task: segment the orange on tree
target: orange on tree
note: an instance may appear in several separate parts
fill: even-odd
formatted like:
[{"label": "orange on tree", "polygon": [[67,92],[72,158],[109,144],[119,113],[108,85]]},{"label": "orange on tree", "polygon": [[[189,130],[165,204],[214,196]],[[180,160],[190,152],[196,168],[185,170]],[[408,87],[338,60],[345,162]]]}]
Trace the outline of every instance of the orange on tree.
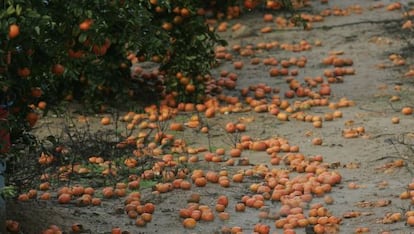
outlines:
[{"label": "orange on tree", "polygon": [[85,52],[83,50],[79,50],[75,51],[74,49],[69,49],[68,52],[68,56],[71,58],[77,58],[77,59],[82,57],[83,55],[84,57]]},{"label": "orange on tree", "polygon": [[19,68],[17,71],[18,75],[23,78],[25,78],[29,76],[30,76],[31,72],[30,68],[26,67],[21,67],[23,68]]},{"label": "orange on tree", "polygon": [[[142,7],[140,1],[122,5],[122,1],[112,1],[98,4],[94,1],[88,1],[83,4],[58,0],[52,4],[34,3],[29,7],[21,4],[17,12],[16,1],[6,1],[3,10],[14,8],[14,12],[8,13],[0,19],[0,23],[6,27],[3,40],[7,41],[7,48],[0,49],[0,57],[4,59],[4,65],[8,72],[0,74],[14,83],[9,86],[13,90],[22,90],[21,100],[17,100],[10,110],[20,110],[20,125],[29,128],[25,112],[47,108],[43,100],[47,100],[47,107],[58,102],[76,99],[91,106],[94,110],[98,110],[101,103],[107,106],[116,106],[119,99],[128,100],[139,98],[142,91],[137,89],[147,85],[130,88],[131,81],[128,67],[133,62],[152,60],[160,63],[161,68],[158,73],[137,72],[139,76],[149,76],[148,80],[161,79],[157,83],[156,90],[165,90],[168,94],[185,95],[194,91],[198,94],[184,99],[190,102],[203,92],[202,80],[194,79],[198,76],[202,78],[207,74],[214,58],[210,54],[213,45],[221,42],[205,25],[204,21],[195,12],[202,7],[195,0],[184,3],[172,2],[168,4],[164,1],[148,0],[149,7]],[[187,77],[177,86],[178,81],[169,77],[174,75],[179,71],[187,71],[191,76]],[[119,14],[120,10],[127,12],[136,12],[137,17],[129,18]],[[183,62],[188,55],[195,58],[196,64]],[[47,79],[51,76],[59,76],[64,74],[66,79]],[[98,92],[96,87],[104,83],[106,88]],[[123,91],[126,86],[133,95],[129,96]],[[168,81],[172,79],[176,86],[169,87]],[[186,40],[175,40],[172,44],[170,38],[182,38]],[[195,47],[190,45],[193,40],[197,40]],[[171,102],[179,100],[179,97],[174,97]],[[158,28],[148,26],[152,24],[158,25]],[[34,87],[40,87],[45,90],[37,89],[30,89]],[[78,9],[91,9],[91,11],[84,11]],[[119,32],[119,24],[124,28]],[[117,96],[109,98],[109,93]],[[153,15],[157,17],[139,17]],[[197,35],[204,35],[201,40]],[[51,24],[56,26],[52,31]],[[131,53],[128,58],[124,55]],[[164,12],[160,16],[157,12]],[[48,51],[44,55],[41,51]],[[12,79],[21,77],[26,79]],[[154,90],[152,86],[147,90]],[[190,22],[192,27],[187,27]],[[155,37],[158,41],[154,42]]]},{"label": "orange on tree", "polygon": [[79,29],[83,31],[85,31],[89,30],[93,22],[93,20],[91,19],[85,19],[84,21],[79,24]]},{"label": "orange on tree", "polygon": [[186,8],[182,8],[181,10],[180,8],[180,13],[182,17],[186,17],[190,16],[191,12]]},{"label": "orange on tree", "polygon": [[194,85],[190,83],[191,84],[187,84],[185,88],[186,92],[190,93],[194,93],[196,89],[195,85]]},{"label": "orange on tree", "polygon": [[32,88],[31,89],[31,96],[35,98],[38,98],[42,96],[43,92],[41,88],[39,87],[34,87]]},{"label": "orange on tree", "polygon": [[173,27],[173,26],[174,25],[169,22],[163,22],[161,27],[165,30],[167,31],[171,31]]},{"label": "orange on tree", "polygon": [[153,55],[151,59],[153,62],[157,63],[161,62],[161,56],[157,55]]},{"label": "orange on tree", "polygon": [[176,78],[179,79],[180,79],[184,76],[182,72],[177,72],[176,74]]},{"label": "orange on tree", "polygon": [[109,38],[105,38],[105,40],[103,46],[107,48],[108,49],[111,45],[111,40]]},{"label": "orange on tree", "polygon": [[102,45],[95,45],[92,47],[92,51],[95,52],[93,53],[99,56],[105,55],[107,51],[107,47],[106,47]]},{"label": "orange on tree", "polygon": [[18,25],[16,24],[11,24],[9,27],[9,31],[8,35],[10,39],[12,39],[16,37],[20,34],[20,29]]},{"label": "orange on tree", "polygon": [[175,15],[176,14],[180,15],[180,12],[181,8],[177,6],[178,7],[174,7],[172,11]]},{"label": "orange on tree", "polygon": [[156,6],[155,8],[155,12],[160,13],[161,13],[165,12],[166,8],[160,6]]},{"label": "orange on tree", "polygon": [[173,18],[173,23],[177,25],[182,23],[183,21],[183,17],[178,15]]},{"label": "orange on tree", "polygon": [[181,85],[182,84],[184,86],[188,85],[189,83],[190,85],[190,78],[186,77],[182,77],[179,81]]},{"label": "orange on tree", "polygon": [[59,64],[54,64],[56,65],[53,65],[52,69],[52,73],[58,76],[64,75],[63,74],[65,70],[65,67],[63,65]]}]

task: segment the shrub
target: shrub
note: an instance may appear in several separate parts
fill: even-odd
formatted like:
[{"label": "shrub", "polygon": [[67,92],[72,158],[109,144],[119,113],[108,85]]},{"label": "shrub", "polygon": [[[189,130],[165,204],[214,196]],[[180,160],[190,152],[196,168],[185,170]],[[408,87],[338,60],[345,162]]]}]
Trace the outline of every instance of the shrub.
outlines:
[{"label": "shrub", "polygon": [[[174,92],[187,101],[195,101],[200,98],[204,88],[202,80],[195,77],[207,74],[214,60],[213,47],[220,42],[215,33],[209,30],[202,15],[198,11],[202,2],[189,0],[175,1],[160,0],[118,1],[87,0],[77,1],[50,0],[40,1],[17,0],[7,0],[0,12],[0,25],[3,29],[0,34],[0,86],[3,92],[3,104],[8,100],[14,102],[10,109],[11,119],[15,118],[17,123],[30,113],[35,111],[39,102],[46,102],[52,106],[63,100],[70,101],[75,99],[97,111],[108,105],[117,106],[133,98],[148,99],[142,92],[162,94],[166,92]],[[131,76],[131,64],[139,62],[154,62],[152,70],[139,72]],[[189,79],[189,83],[194,86],[194,92],[189,93],[183,85],[178,85],[176,77],[176,72],[183,72]],[[36,121],[36,116],[32,113],[30,121],[24,123],[26,128],[32,126]]]}]

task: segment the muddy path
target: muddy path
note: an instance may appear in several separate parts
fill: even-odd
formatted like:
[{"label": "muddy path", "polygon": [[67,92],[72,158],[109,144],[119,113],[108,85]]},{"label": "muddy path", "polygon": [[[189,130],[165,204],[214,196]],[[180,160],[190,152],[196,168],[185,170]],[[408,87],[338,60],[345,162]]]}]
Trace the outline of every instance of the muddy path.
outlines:
[{"label": "muddy path", "polygon": [[[330,215],[342,219],[339,225],[330,230],[337,233],[355,233],[358,227],[368,227],[371,233],[412,233],[412,228],[407,225],[405,213],[411,209],[411,199],[401,199],[400,195],[413,180],[414,163],[413,154],[414,135],[413,131],[414,121],[412,115],[403,115],[400,110],[406,106],[414,106],[413,78],[403,76],[411,67],[414,57],[410,57],[409,34],[401,30],[403,12],[410,7],[408,3],[400,9],[389,12],[386,8],[392,1],[350,1],[331,0],[328,5],[314,1],[313,6],[303,10],[303,14],[315,15],[328,10],[347,13],[342,16],[325,16],[323,22],[312,22],[313,30],[304,30],[297,28],[278,29],[275,21],[263,22],[264,11],[248,12],[240,18],[228,22],[228,30],[219,34],[230,43],[224,50],[233,56],[231,60],[221,59],[219,66],[212,71],[213,77],[220,77],[224,70],[238,74],[236,89],[226,90],[226,94],[241,97],[240,92],[243,88],[264,84],[280,91],[276,94],[292,103],[307,99],[298,97],[287,99],[284,95],[289,88],[288,79],[295,79],[306,86],[308,78],[322,77],[327,82],[326,70],[334,71],[334,66],[323,64],[324,59],[333,54],[338,57],[352,59],[355,74],[336,76],[336,83],[331,83],[330,105],[317,105],[304,107],[302,113],[323,118],[339,110],[343,115],[330,121],[322,120],[322,127],[315,127],[311,121],[302,121],[290,112],[289,121],[283,121],[268,113],[258,113],[252,110],[236,113],[217,113],[215,118],[206,119],[210,128],[209,137],[191,128],[179,134],[191,147],[208,146],[213,149],[224,148],[228,151],[231,147],[231,136],[224,131],[226,122],[245,122],[247,126],[246,133],[254,139],[266,139],[278,137],[288,140],[290,146],[299,146],[299,152],[309,158],[322,154],[326,170],[339,172],[342,177],[341,183],[332,186],[331,191],[320,196],[314,195],[312,201],[302,205],[303,213],[308,217],[313,204],[320,203],[328,210]],[[156,207],[152,220],[143,227],[136,227],[134,219],[129,219],[123,210],[124,198],[104,199],[100,207],[85,207],[63,206],[54,201],[34,201],[29,204],[11,203],[8,207],[9,217],[20,221],[26,233],[40,233],[47,225],[54,224],[61,226],[65,230],[69,230],[72,224],[78,222],[82,224],[87,233],[110,233],[111,228],[117,226],[132,233],[221,233],[224,227],[241,227],[244,233],[252,233],[256,223],[268,224],[272,233],[283,233],[283,228],[275,228],[275,222],[285,217],[279,212],[283,204],[279,201],[266,200],[262,208],[246,208],[245,212],[236,212],[235,207],[245,195],[254,196],[251,185],[264,183],[263,177],[257,176],[245,176],[243,183],[231,183],[230,187],[224,188],[215,183],[209,183],[204,187],[192,186],[191,190],[176,189],[168,193],[154,194],[149,187],[141,190],[142,200],[155,203]],[[201,197],[200,203],[214,208],[218,196],[224,194],[230,198],[226,210],[230,215],[229,220],[222,220],[216,216],[213,222],[199,221],[194,229],[184,229],[178,212],[187,206],[189,197],[194,193],[199,193]],[[264,165],[270,170],[292,169],[289,164],[282,163],[287,157],[287,152],[279,152],[282,162],[278,165],[271,165],[268,153],[246,150],[241,155],[250,161],[246,166],[207,162],[203,161],[203,153],[199,154],[201,160],[189,168],[217,172],[226,170],[230,175],[255,169],[260,165]],[[282,69],[282,65],[265,65],[263,60],[272,56],[280,62],[284,60],[306,58],[305,67],[287,66],[291,74],[292,70],[298,74],[270,77],[269,71],[273,66]],[[236,47],[247,48],[253,46],[254,55],[244,57]],[[344,137],[345,131],[362,127],[364,131],[358,132],[351,138]],[[296,233],[313,233],[313,224],[307,227],[295,228]],[[309,49],[294,52],[291,45],[308,45]],[[400,212],[401,219],[391,221],[387,215]],[[277,46],[270,48],[259,48],[260,43],[270,44],[275,42]],[[267,33],[259,32],[264,26],[270,26],[274,31]],[[322,145],[316,145],[311,142],[316,136],[323,140]],[[234,61],[243,61],[243,69],[235,69]],[[293,170],[289,175],[291,179],[304,175]],[[57,121],[50,117],[41,120],[45,125]],[[184,113],[179,116],[183,121],[191,117],[192,113]],[[405,64],[398,64],[390,58],[404,58]],[[396,125],[390,120],[397,116],[401,121]],[[260,62],[256,65],[251,64],[252,58],[258,58]],[[274,19],[284,14],[272,12]],[[348,100],[347,105],[338,107],[344,100]],[[238,24],[240,29],[233,31],[232,27]],[[266,100],[272,100],[270,93]],[[43,134],[41,128],[37,132]],[[333,201],[327,202],[330,197]]]}]

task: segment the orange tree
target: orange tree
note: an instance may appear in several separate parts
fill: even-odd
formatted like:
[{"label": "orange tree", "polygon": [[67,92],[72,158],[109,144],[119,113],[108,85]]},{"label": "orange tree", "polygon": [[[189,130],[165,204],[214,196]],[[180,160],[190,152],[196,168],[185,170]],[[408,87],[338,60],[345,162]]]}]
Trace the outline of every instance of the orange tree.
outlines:
[{"label": "orange tree", "polygon": [[[10,108],[10,120],[18,125],[15,129],[22,129],[21,123],[30,128],[35,124],[37,116],[35,110],[39,108],[44,109],[46,103],[52,106],[62,101],[76,99],[82,103],[97,110],[106,105],[117,105],[135,97],[146,98],[141,92],[146,91],[160,93],[172,93],[186,101],[195,101],[202,99],[203,89],[203,81],[200,76],[207,74],[214,60],[213,49],[215,44],[222,43],[208,27],[202,13],[203,1],[185,0],[176,1],[162,0],[83,0],[75,1],[53,0],[36,1],[24,0],[4,0],[0,10],[0,72],[1,104],[13,104],[4,106]],[[148,73],[140,72],[131,77],[130,65],[137,61],[151,61],[157,63],[157,72]],[[188,82],[179,84],[175,75],[180,71],[188,78]]]}]

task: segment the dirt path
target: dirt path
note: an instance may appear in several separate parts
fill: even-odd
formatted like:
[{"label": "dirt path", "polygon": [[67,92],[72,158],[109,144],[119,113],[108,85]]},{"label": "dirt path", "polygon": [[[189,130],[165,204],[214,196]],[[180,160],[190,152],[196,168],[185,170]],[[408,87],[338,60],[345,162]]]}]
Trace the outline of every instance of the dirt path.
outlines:
[{"label": "dirt path", "polygon": [[[399,196],[413,179],[413,150],[414,136],[412,128],[414,121],[411,115],[402,115],[400,111],[403,106],[413,106],[413,88],[411,79],[402,77],[413,61],[403,35],[398,33],[402,23],[402,10],[388,11],[384,7],[374,8],[380,4],[387,5],[393,1],[351,1],[331,0],[328,5],[322,5],[317,1],[303,13],[315,14],[330,8],[348,9],[349,16],[326,16],[323,22],[312,23],[313,30],[306,31],[295,28],[260,34],[260,29],[265,26],[276,28],[274,22],[263,23],[263,12],[252,12],[230,22],[227,31],[219,34],[230,42],[227,49],[233,56],[233,61],[244,61],[244,69],[236,70],[231,61],[222,60],[220,66],[213,71],[214,77],[219,77],[222,70],[238,73],[237,90],[225,91],[238,96],[243,87],[264,83],[273,88],[279,88],[281,99],[289,86],[283,76],[269,77],[270,66],[262,64],[250,65],[250,56],[242,56],[231,48],[236,45],[246,46],[273,42],[293,44],[305,41],[311,45],[311,49],[297,53],[279,48],[255,50],[255,57],[261,58],[274,57],[281,61],[285,59],[307,57],[305,68],[289,67],[289,71],[298,69],[297,80],[304,84],[306,77],[323,76],[326,69],[333,69],[332,65],[324,65],[320,62],[334,51],[343,53],[337,57],[352,58],[355,75],[343,75],[343,82],[331,84],[330,101],[337,103],[344,97],[355,102],[354,106],[339,108],[343,116],[332,121],[323,121],[323,128],[315,128],[310,122],[294,120],[291,116],[290,121],[281,121],[268,113],[244,112],[218,115],[209,121],[212,137],[210,142],[214,147],[230,149],[223,127],[227,121],[253,120],[247,124],[247,134],[256,139],[265,139],[277,136],[287,139],[290,145],[297,145],[305,156],[322,155],[330,171],[338,171],[342,176],[341,184],[333,186],[329,195],[335,200],[329,205],[325,204],[324,197],[314,197],[311,204],[322,203],[333,216],[342,218],[338,233],[354,233],[357,227],[369,227],[371,234],[386,231],[394,233],[412,233],[412,229],[406,225],[404,215],[410,208],[410,200],[401,200]],[[47,214],[40,220],[35,218],[37,211],[26,213],[12,211],[10,216],[29,226],[40,227],[39,223],[67,226],[78,221],[91,233],[107,233],[113,226],[119,226],[131,233],[220,233],[223,227],[241,226],[244,233],[252,233],[255,223],[269,224],[273,233],[282,233],[283,229],[275,229],[275,219],[259,217],[259,213],[264,210],[276,215],[282,205],[278,201],[266,201],[263,209],[247,208],[245,212],[235,212],[234,208],[244,195],[253,195],[249,188],[252,183],[261,183],[262,179],[248,176],[243,183],[232,183],[229,188],[223,188],[216,184],[208,183],[206,187],[199,188],[194,186],[191,191],[176,190],[160,195],[151,194],[150,189],[142,190],[143,200],[155,202],[157,207],[152,221],[144,227],[135,227],[134,220],[130,219],[122,212],[123,199],[104,200],[102,207],[80,208],[51,206],[41,202],[30,204],[33,208],[37,207]],[[182,227],[182,219],[177,215],[180,209],[186,207],[188,197],[193,193],[201,193],[201,203],[214,207],[217,197],[225,193],[230,199],[227,210],[230,214],[230,220],[223,221],[216,217],[213,222],[199,222],[194,229],[187,230]],[[201,163],[194,166],[217,171],[226,169],[233,173],[239,170],[246,170],[260,164],[265,164],[270,168],[290,168],[286,165],[273,166],[269,162],[269,157],[266,153],[247,150],[242,154],[249,159],[251,166],[241,166],[229,167],[223,164]],[[208,145],[208,137],[190,129],[181,135],[193,146]],[[335,111],[327,106],[315,106],[305,110],[307,115],[322,116]],[[341,135],[344,129],[362,127],[366,130],[357,137],[348,140]],[[396,67],[388,57],[392,54],[401,54],[406,60],[406,65]],[[387,224],[383,223],[387,213],[402,213],[401,220]],[[245,25],[244,32],[232,32],[231,27],[238,23]],[[310,142],[316,137],[322,138],[323,142],[319,147]],[[296,233],[314,233],[304,228],[295,228]],[[403,158],[404,166],[398,167],[391,163]],[[400,124],[392,124],[391,117],[400,117]],[[399,96],[401,101],[389,102],[391,96]],[[354,218],[349,218],[351,210],[358,215]],[[24,233],[41,233],[33,229]],[[292,172],[291,179],[301,174]],[[307,215],[310,205],[303,207]],[[354,182],[359,188],[349,188]],[[305,99],[295,97],[291,102]],[[382,64],[387,68],[378,68]],[[15,204],[15,208],[23,205]]]}]

